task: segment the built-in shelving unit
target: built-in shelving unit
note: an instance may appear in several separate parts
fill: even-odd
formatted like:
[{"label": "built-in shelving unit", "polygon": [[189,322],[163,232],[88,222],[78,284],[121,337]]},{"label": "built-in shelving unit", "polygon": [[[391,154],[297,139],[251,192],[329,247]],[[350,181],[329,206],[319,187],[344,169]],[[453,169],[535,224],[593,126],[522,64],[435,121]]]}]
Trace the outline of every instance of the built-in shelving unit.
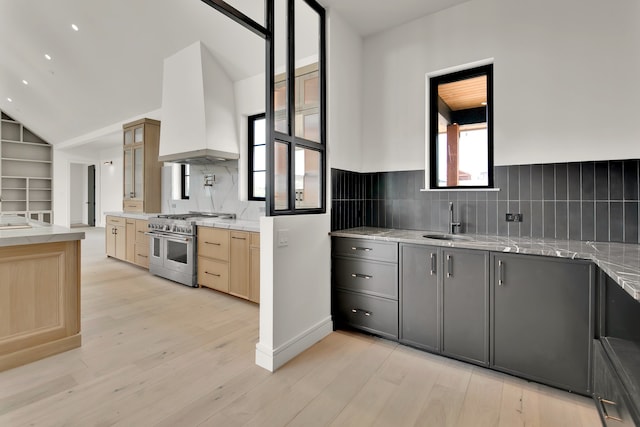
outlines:
[{"label": "built-in shelving unit", "polygon": [[52,223],[52,146],[33,133],[19,122],[0,111],[0,213],[11,213],[48,223]]}]

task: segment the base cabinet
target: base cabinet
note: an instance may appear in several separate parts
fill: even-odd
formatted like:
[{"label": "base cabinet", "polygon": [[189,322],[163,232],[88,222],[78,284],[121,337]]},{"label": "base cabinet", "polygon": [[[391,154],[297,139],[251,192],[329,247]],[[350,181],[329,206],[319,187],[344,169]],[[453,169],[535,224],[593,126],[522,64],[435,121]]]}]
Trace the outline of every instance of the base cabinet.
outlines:
[{"label": "base cabinet", "polygon": [[445,249],[442,253],[443,268],[442,281],[442,352],[447,355],[464,360],[485,365],[489,364],[489,253],[481,250]]},{"label": "base cabinet", "polygon": [[401,314],[400,341],[413,346],[434,352],[438,352],[463,360],[485,365],[489,363],[489,335],[489,255],[487,251],[456,249],[446,249],[421,245],[400,244],[401,260]]},{"label": "base cabinet", "polygon": [[106,219],[105,236],[106,252],[107,256],[116,258],[122,260],[126,260],[126,224],[125,219],[121,217],[107,216]]},{"label": "base cabinet", "polygon": [[387,242],[373,242],[369,240],[337,238],[332,240],[332,285],[333,289],[332,312],[335,324],[339,327],[343,325],[392,339],[398,339],[398,315],[399,311],[398,292],[398,244]]},{"label": "base cabinet", "polygon": [[492,348],[491,366],[496,369],[579,393],[588,394],[590,390],[590,367],[592,340],[594,333],[593,317],[595,289],[595,270],[592,262],[513,254],[494,254],[492,258],[493,277],[492,288],[491,344]]},{"label": "base cabinet", "polygon": [[259,273],[260,266],[259,251],[259,233],[239,231],[209,227],[198,227],[198,285],[206,287],[258,303],[260,294]]}]

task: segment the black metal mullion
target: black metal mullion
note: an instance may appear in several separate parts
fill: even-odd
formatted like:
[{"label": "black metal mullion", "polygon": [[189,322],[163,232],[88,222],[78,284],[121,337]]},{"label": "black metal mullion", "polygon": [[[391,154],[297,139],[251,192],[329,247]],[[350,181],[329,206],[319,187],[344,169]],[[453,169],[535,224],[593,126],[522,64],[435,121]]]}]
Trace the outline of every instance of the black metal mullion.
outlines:
[{"label": "black metal mullion", "polygon": [[[265,27],[246,15],[242,12],[222,0],[200,0],[251,31],[266,40],[272,32],[273,28],[270,29]],[[265,20],[269,19],[265,13]]]},{"label": "black metal mullion", "polygon": [[275,172],[274,167],[275,159],[274,155],[275,151],[275,142],[274,91],[275,87],[274,80],[275,69],[274,62],[275,51],[274,32],[274,0],[265,0],[265,19],[267,27],[267,34],[265,46],[265,88],[266,92],[265,96],[266,104],[265,114],[266,120],[266,171],[267,169],[266,177],[265,206],[267,215],[273,216],[275,206],[274,201]]},{"label": "black metal mullion", "polygon": [[289,210],[295,213],[295,157],[296,139],[295,134],[296,130],[295,125],[295,33],[295,0],[288,0],[287,9],[287,103],[289,130],[291,141],[289,148],[289,161],[288,176],[289,188],[288,190]]}]

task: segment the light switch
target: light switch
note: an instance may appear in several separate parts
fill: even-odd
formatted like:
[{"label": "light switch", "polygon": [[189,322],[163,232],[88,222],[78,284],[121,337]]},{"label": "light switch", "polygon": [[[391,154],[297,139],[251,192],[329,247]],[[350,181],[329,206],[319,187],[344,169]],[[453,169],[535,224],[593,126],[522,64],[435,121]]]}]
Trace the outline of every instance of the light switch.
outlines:
[{"label": "light switch", "polygon": [[288,246],[288,234],[289,230],[287,229],[282,229],[278,230],[278,247],[283,247]]}]

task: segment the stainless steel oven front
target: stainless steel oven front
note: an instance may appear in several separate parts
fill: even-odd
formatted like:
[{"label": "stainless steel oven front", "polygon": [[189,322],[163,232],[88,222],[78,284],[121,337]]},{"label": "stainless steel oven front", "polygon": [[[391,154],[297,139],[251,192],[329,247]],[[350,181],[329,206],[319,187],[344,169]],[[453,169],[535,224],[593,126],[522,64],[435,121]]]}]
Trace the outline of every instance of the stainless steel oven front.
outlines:
[{"label": "stainless steel oven front", "polygon": [[196,250],[196,235],[189,236],[153,231],[145,233],[150,237],[149,266],[150,273],[184,284],[188,286],[197,287]]}]

